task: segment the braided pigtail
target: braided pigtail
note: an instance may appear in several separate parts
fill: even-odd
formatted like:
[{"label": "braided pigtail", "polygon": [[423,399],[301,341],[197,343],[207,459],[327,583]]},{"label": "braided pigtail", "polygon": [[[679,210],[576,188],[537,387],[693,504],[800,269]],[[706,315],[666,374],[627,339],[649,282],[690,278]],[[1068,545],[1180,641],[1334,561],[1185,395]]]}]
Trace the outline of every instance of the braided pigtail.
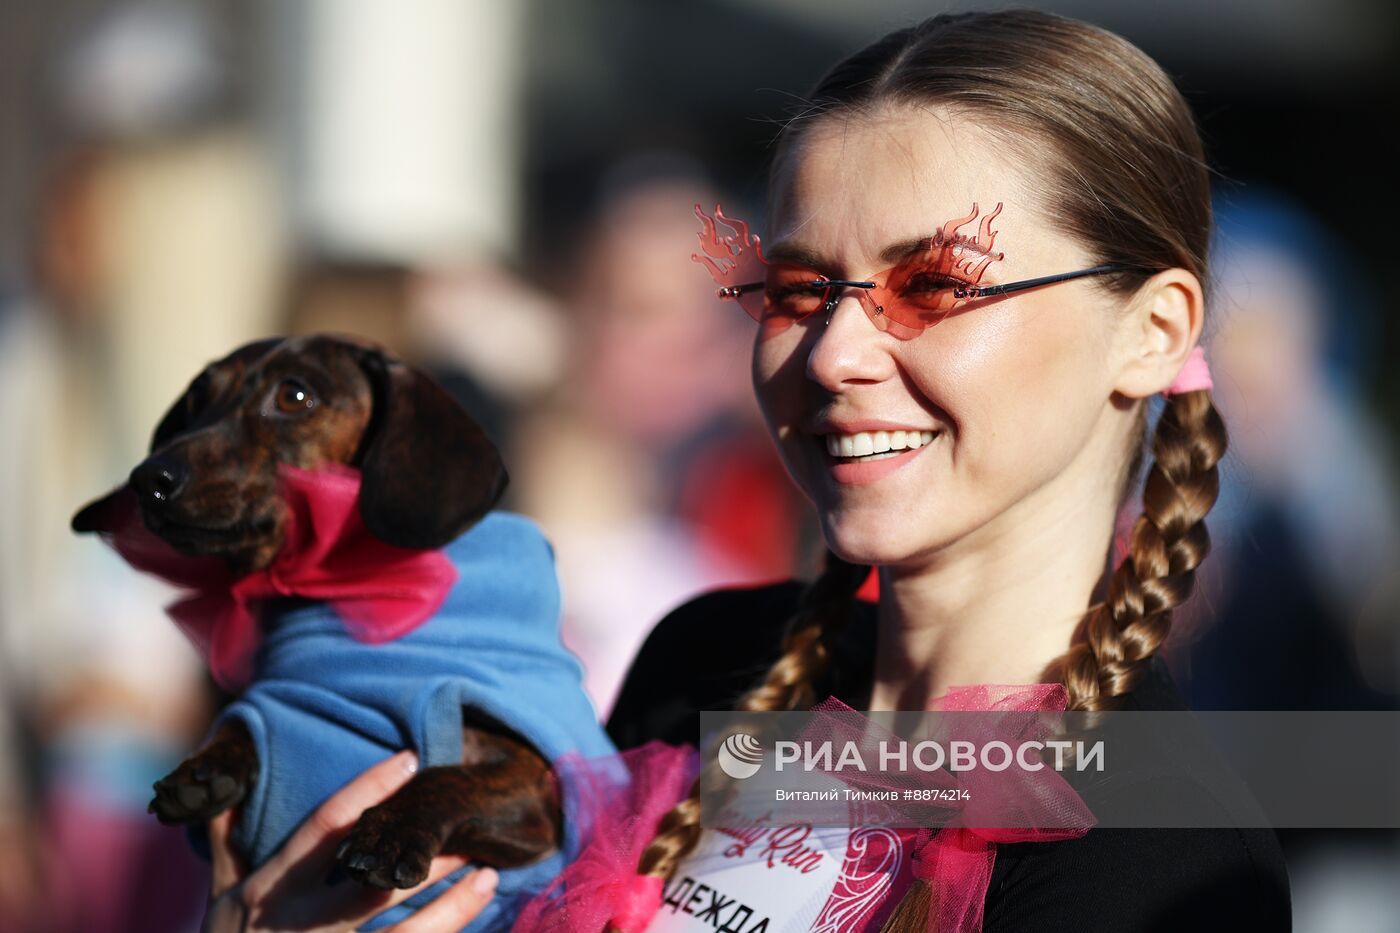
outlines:
[{"label": "braided pigtail", "polygon": [[[784,635],[782,656],[770,667],[762,683],[743,696],[737,705],[741,711],[785,711],[805,708],[815,702],[815,686],[828,672],[835,642],[853,615],[855,595],[871,568],[852,564],[829,552],[823,573],[807,587]],[[641,875],[669,879],[682,859],[694,849],[701,836],[698,778],[688,796],[661,819],[655,837],[639,858],[638,870]]]},{"label": "braided pigtail", "polygon": [[[1210,548],[1204,519],[1219,493],[1217,466],[1227,446],[1226,430],[1206,390],[1169,395],[1153,439],[1154,462],[1145,482],[1142,512],[1134,526],[1130,553],[1116,569],[1110,581],[1107,600],[1088,612],[1069,651],[1050,665],[1043,680],[1065,682],[1070,710],[1095,711],[1109,709],[1141,679],[1151,658],[1166,639],[1172,610],[1191,594],[1195,572]],[[928,883],[915,882],[882,927],[881,933],[923,933],[934,906]],[[1127,472],[1135,477],[1141,456],[1141,445]]]},{"label": "braided pigtail", "polygon": [[1155,431],[1152,448],[1155,460],[1147,476],[1143,493],[1143,511],[1133,527],[1129,553],[1112,575],[1105,601],[1086,617],[1069,651],[1050,666],[1048,678],[1066,683],[1070,710],[1095,711],[1110,709],[1142,679],[1151,658],[1167,638],[1172,610],[1186,600],[1193,589],[1195,572],[1209,551],[1209,537],[1204,519],[1219,494],[1218,464],[1227,449],[1227,431],[1206,389],[1169,396]]},{"label": "braided pigtail", "polygon": [[746,711],[786,711],[808,708],[816,702],[815,685],[829,671],[832,648],[853,616],[856,593],[870,572],[871,567],[847,562],[828,551],[824,571],[804,592],[796,612],[789,622],[783,643],[783,654],[769,669],[763,682],[739,699],[739,709]]}]

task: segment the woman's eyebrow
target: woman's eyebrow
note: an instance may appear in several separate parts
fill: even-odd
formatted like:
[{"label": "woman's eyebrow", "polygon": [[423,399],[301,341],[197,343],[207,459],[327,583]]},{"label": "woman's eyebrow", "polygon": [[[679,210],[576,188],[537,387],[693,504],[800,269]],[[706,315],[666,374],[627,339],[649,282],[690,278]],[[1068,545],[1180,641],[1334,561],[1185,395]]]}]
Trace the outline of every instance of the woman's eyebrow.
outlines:
[{"label": "woman's eyebrow", "polygon": [[[922,238],[904,241],[890,245],[881,252],[879,257],[882,262],[896,263],[917,253],[930,251],[933,247],[934,236],[927,236]],[[944,244],[944,248],[959,247],[963,250],[983,256],[997,256],[970,238],[960,238],[952,243]]]},{"label": "woman's eyebrow", "polygon": [[766,253],[765,258],[771,262],[786,262],[810,267],[814,269],[821,269],[833,265],[816,252],[810,249],[787,243],[779,243]]},{"label": "woman's eyebrow", "polygon": [[[765,258],[772,262],[789,262],[819,270],[836,266],[811,249],[788,243],[779,243],[766,253]],[[882,262],[894,264],[920,252],[928,252],[933,248],[934,236],[926,236],[892,244],[881,251],[879,258]],[[997,256],[971,239],[960,239],[953,244],[945,244],[944,249],[955,245],[965,251],[982,256]]]}]

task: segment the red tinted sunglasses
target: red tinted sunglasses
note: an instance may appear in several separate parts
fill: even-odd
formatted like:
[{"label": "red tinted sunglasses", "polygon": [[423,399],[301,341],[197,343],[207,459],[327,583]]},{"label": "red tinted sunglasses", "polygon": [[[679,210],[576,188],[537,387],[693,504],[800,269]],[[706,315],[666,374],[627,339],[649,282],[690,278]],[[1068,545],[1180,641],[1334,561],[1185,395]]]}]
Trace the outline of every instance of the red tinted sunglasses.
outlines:
[{"label": "red tinted sunglasses", "polygon": [[[958,303],[1135,267],[1115,263],[993,286],[978,285],[988,265],[1003,258],[1004,254],[991,251],[995,236],[990,224],[1003,208],[999,202],[994,210],[982,218],[976,236],[958,233],[958,228],[974,220],[979,212],[976,203],[967,216],[948,221],[928,240],[895,265],[863,281],[828,278],[797,262],[770,262],[762,255],[760,238],[749,233],[747,223],[726,217],[717,204],[713,218],[696,205],[695,211],[703,226],[699,236],[704,253],[691,256],[706,267],[720,287],[718,297],[737,302],[751,317],[776,333],[818,311],[830,316],[847,288],[858,288],[857,297],[875,327],[900,339],[912,339],[944,318]],[[721,236],[720,223],[735,232]]]}]

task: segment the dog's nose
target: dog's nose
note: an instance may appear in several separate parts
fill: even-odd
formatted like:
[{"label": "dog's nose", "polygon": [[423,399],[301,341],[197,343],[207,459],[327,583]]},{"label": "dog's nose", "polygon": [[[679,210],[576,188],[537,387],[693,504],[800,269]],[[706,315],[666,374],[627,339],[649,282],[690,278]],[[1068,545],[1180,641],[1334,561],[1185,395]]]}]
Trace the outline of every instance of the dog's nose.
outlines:
[{"label": "dog's nose", "polygon": [[151,457],[139,464],[130,474],[129,481],[144,505],[162,506],[167,504],[179,494],[189,478],[189,470],[186,465],[164,457]]}]

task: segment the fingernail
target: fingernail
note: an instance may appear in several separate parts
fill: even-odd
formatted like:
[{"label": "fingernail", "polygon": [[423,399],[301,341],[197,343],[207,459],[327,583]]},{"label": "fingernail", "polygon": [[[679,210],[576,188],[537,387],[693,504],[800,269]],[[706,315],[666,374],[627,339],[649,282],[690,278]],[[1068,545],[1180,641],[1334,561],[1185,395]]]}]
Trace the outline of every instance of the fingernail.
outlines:
[{"label": "fingernail", "polygon": [[497,871],[490,867],[484,867],[476,870],[470,883],[473,892],[484,897],[494,894],[499,879]]},{"label": "fingernail", "polygon": [[410,750],[400,753],[401,759],[401,764],[407,774],[411,775],[416,773],[418,769],[419,763],[416,753]]}]

